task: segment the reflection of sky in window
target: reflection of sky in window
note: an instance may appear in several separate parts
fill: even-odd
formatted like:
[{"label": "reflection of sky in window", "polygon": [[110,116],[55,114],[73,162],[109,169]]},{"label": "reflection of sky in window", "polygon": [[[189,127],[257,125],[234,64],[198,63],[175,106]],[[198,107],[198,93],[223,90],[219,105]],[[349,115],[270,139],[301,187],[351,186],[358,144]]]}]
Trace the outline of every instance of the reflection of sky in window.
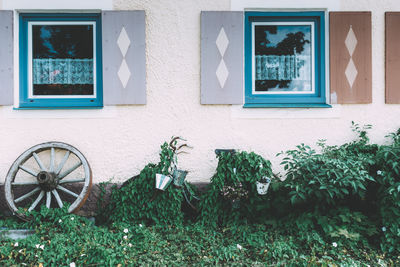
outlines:
[{"label": "reflection of sky in window", "polygon": [[[273,47],[275,46],[284,39],[285,39],[287,34],[291,33],[302,32],[306,35],[303,37],[307,40],[311,41],[311,26],[297,25],[286,25],[282,26],[277,26],[277,32],[276,34],[272,34],[269,32],[267,32],[267,39],[271,42],[266,45],[269,47]],[[301,55],[311,55],[311,47],[309,43],[304,44],[304,49]]]}]

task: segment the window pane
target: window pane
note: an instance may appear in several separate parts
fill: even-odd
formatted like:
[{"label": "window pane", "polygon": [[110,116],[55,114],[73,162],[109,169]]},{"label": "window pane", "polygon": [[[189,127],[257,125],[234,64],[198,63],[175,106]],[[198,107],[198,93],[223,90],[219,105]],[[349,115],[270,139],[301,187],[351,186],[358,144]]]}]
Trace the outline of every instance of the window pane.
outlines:
[{"label": "window pane", "polygon": [[255,82],[254,84],[256,92],[265,92],[310,93],[313,91],[312,80],[313,65],[312,44],[312,25],[294,25],[295,23],[291,23],[292,25],[285,25],[284,23],[266,22],[254,26],[254,58]]},{"label": "window pane", "polygon": [[93,29],[93,25],[32,25],[32,65],[33,95],[93,95],[94,91],[94,86]]}]

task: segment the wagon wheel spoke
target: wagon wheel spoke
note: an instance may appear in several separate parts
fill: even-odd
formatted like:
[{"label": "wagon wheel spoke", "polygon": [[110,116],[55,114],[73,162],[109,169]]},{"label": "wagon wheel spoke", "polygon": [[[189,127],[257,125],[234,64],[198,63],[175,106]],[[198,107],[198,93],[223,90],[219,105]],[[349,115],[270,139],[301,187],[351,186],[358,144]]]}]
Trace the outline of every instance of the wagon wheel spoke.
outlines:
[{"label": "wagon wheel spoke", "polygon": [[46,193],[46,207],[49,208],[50,208],[51,202],[51,192],[49,191],[47,192]]},{"label": "wagon wheel spoke", "polygon": [[70,153],[70,151],[66,151],[66,152],[63,158],[56,171],[55,170],[56,175],[58,175],[62,169],[69,157]]},{"label": "wagon wheel spoke", "polygon": [[57,191],[54,189],[53,191],[52,189],[52,194],[53,194],[57,202],[59,207],[62,208],[63,206],[62,200],[61,199]]},{"label": "wagon wheel spoke", "polygon": [[36,181],[32,181],[34,182],[12,182],[13,187],[14,186],[21,185],[38,185],[38,182]]},{"label": "wagon wheel spoke", "polygon": [[71,191],[66,188],[59,185],[58,187],[57,185],[57,189],[58,189],[64,192],[77,198],[78,196],[77,194]]},{"label": "wagon wheel spoke", "polygon": [[[64,143],[56,142],[50,142],[37,145],[29,149],[19,156],[10,168],[5,180],[4,189],[7,204],[14,214],[24,220],[30,220],[28,216],[19,211],[19,207],[26,209],[30,212],[36,209],[41,205],[45,205],[48,208],[57,207],[62,208],[64,205],[63,201],[71,203],[67,212],[76,212],[84,203],[89,195],[92,183],[92,173],[88,162],[81,152],[72,146]],[[75,176],[68,177],[71,173],[76,173]],[[72,189],[68,187],[71,183]],[[26,177],[27,173],[31,177]],[[53,196],[55,201],[52,201]]]},{"label": "wagon wheel spoke", "polygon": [[29,174],[31,174],[31,175],[36,177],[38,173],[34,171],[27,167],[25,167],[21,165],[19,166],[18,167],[18,168]]},{"label": "wagon wheel spoke", "polygon": [[74,183],[76,183],[85,182],[85,178],[81,178],[81,179],[68,180],[64,180],[64,179],[59,182],[59,184]]},{"label": "wagon wheel spoke", "polygon": [[62,179],[75,170],[82,165],[82,162],[78,162],[80,163],[77,163],[72,167],[59,175],[58,178],[61,180]]},{"label": "wagon wheel spoke", "polygon": [[40,159],[38,155],[34,152],[33,155],[34,158],[42,171],[46,171],[47,169],[43,164]]},{"label": "wagon wheel spoke", "polygon": [[42,190],[39,195],[29,208],[28,211],[30,212],[34,209],[35,209],[39,202],[40,202],[44,195],[44,191]]},{"label": "wagon wheel spoke", "polygon": [[49,171],[52,172],[54,171],[55,157],[55,150],[53,146],[51,149],[50,160],[50,164]]},{"label": "wagon wheel spoke", "polygon": [[30,197],[31,196],[33,196],[36,192],[40,191],[40,187],[36,187],[36,188],[24,195],[14,200],[15,203],[18,203]]}]

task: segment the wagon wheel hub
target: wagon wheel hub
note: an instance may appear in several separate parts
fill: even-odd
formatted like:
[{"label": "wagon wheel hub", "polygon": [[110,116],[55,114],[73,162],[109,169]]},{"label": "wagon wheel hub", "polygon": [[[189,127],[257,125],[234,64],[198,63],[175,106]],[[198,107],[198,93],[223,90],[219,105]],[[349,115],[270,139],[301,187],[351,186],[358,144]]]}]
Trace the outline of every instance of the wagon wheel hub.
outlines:
[{"label": "wagon wheel hub", "polygon": [[59,180],[56,175],[56,174],[52,172],[42,171],[38,173],[37,177],[36,177],[40,187],[45,191],[47,192],[51,191],[57,187]]}]

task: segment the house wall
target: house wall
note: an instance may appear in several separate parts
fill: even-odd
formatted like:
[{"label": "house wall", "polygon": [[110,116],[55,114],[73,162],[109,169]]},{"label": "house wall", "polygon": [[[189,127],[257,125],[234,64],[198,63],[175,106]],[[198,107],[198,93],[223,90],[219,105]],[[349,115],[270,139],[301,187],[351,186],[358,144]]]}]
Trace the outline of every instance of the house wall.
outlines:
[{"label": "house wall", "polygon": [[[174,135],[183,136],[193,148],[189,154],[182,154],[179,158],[180,167],[189,171],[188,179],[193,182],[206,182],[212,176],[217,163],[214,152],[214,148],[232,148],[255,151],[273,162],[275,170],[280,171],[279,159],[274,156],[280,151],[290,149],[301,143],[313,144],[319,139],[327,139],[329,144],[339,144],[351,140],[354,136],[350,129],[351,121],[363,124],[372,124],[371,141],[381,143],[385,141],[384,136],[400,127],[400,105],[385,105],[384,39],[384,11],[400,11],[400,2],[396,0],[344,0],[335,2],[333,9],[344,11],[372,11],[372,64],[373,104],[347,105],[335,105],[331,108],[308,108],[285,109],[280,108],[244,109],[240,106],[222,105],[200,105],[200,12],[206,10],[228,10],[241,7],[241,1],[219,0],[113,0],[113,9],[146,10],[146,39],[147,105],[106,107],[101,110],[14,110],[10,107],[0,107],[0,182],[3,182],[9,168],[16,158],[28,148],[38,143],[57,140],[72,144],[86,156],[91,165],[95,183],[111,179],[115,182],[123,181],[136,174],[148,163],[157,161],[160,145]],[[320,1],[305,1],[303,6],[323,7]],[[288,6],[299,5],[297,0],[278,2]],[[0,0],[0,9],[13,0]],[[248,1],[255,3],[268,1]]]}]

